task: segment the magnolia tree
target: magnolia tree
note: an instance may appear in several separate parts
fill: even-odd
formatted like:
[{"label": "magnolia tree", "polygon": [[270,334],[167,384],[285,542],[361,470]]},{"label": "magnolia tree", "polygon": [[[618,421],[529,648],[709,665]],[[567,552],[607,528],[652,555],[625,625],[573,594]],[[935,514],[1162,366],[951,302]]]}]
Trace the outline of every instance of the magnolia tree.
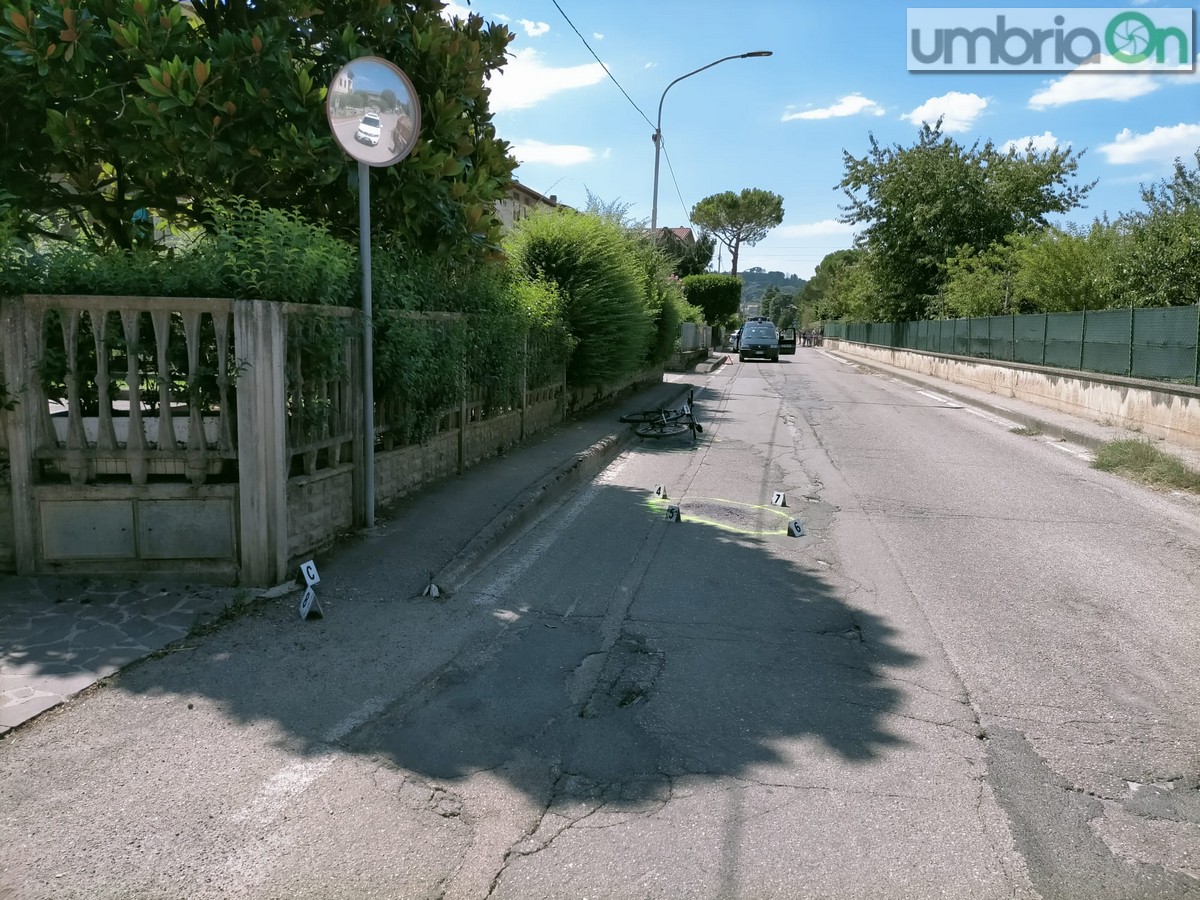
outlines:
[{"label": "magnolia tree", "polygon": [[150,214],[172,223],[204,223],[211,204],[242,194],[269,206],[291,208],[348,236],[357,230],[356,166],[344,156],[330,133],[324,110],[326,87],[342,64],[366,54],[390,59],[410,75],[423,108],[421,139],[403,164],[376,172],[371,189],[375,229],[410,249],[484,256],[498,247],[499,225],[493,213],[515,166],[507,143],[497,138],[488,106],[487,77],[503,66],[511,32],[471,14],[466,20],[446,21],[440,0],[369,3],[335,0],[317,5],[239,0],[0,0],[0,94],[6,98],[0,129],[0,219],[20,237],[81,237],[95,245],[128,248],[152,241]]}]

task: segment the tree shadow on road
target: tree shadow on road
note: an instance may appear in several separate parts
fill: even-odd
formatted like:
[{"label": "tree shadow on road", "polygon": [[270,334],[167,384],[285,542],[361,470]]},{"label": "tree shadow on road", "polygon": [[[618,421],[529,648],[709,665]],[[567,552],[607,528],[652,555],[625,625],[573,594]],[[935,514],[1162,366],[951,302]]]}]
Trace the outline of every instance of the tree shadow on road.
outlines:
[{"label": "tree shadow on road", "polygon": [[836,583],[817,565],[811,538],[782,535],[776,513],[762,513],[770,535],[744,519],[710,525],[690,518],[688,497],[681,500],[685,521],[671,524],[643,491],[600,484],[582,515],[558,532],[536,565],[527,565],[520,544],[448,602],[390,593],[396,554],[380,553],[351,589],[334,587],[347,573],[329,575],[321,588],[328,618],[301,623],[290,601],[187,641],[189,652],[148,660],[116,676],[111,687],[130,694],[155,696],[156,725],[217,746],[222,738],[190,723],[192,701],[205,699],[222,719],[241,723],[274,723],[279,744],[300,757],[340,751],[386,761],[419,778],[448,784],[489,769],[531,797],[599,791],[618,804],[661,798],[682,777],[795,778],[802,759],[865,764],[904,744],[887,723],[903,699],[889,672],[918,664],[884,619],[848,605]]},{"label": "tree shadow on road", "polygon": [[651,563],[640,572],[626,539],[590,543],[588,564],[571,567],[569,547],[558,566],[549,564],[511,584],[506,593],[479,601],[516,620],[489,654],[439,672],[421,702],[379,717],[346,740],[352,750],[384,756],[404,769],[449,782],[483,769],[501,772],[530,795],[543,795],[547,779],[568,777],[584,785],[619,786],[618,799],[630,803],[659,795],[674,779],[688,775],[747,777],[763,767],[788,767],[794,760],[796,738],[820,743],[819,753],[856,763],[869,761],[901,742],[883,722],[901,701],[897,687],[883,678],[885,670],[912,665],[917,659],[898,646],[891,627],[877,616],[847,606],[826,576],[804,562],[800,540],[780,534],[779,518],[763,513],[773,534],[756,537],[687,519],[670,525],[640,492],[609,486],[592,504],[614,534],[635,535],[649,531],[648,542],[661,541]]}]

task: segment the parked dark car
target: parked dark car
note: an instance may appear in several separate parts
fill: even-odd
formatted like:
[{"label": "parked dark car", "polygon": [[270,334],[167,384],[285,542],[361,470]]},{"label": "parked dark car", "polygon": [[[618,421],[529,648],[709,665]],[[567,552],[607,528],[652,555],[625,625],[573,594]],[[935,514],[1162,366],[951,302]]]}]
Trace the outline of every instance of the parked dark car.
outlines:
[{"label": "parked dark car", "polygon": [[778,334],[774,325],[769,322],[757,321],[750,321],[743,327],[739,347],[739,360],[744,361],[749,358],[760,358],[778,362],[780,350]]}]

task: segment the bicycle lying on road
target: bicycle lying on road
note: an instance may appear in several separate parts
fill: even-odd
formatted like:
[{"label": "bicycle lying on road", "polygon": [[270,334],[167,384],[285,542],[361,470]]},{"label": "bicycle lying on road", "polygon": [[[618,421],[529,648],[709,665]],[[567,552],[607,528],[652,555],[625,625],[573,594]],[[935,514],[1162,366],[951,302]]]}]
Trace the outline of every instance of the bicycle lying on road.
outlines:
[{"label": "bicycle lying on road", "polygon": [[697,434],[703,433],[703,428],[695,419],[693,409],[693,392],[689,391],[687,403],[676,409],[667,408],[634,412],[619,417],[621,422],[634,425],[636,434],[643,438],[658,438],[675,436],[690,432],[694,441]]}]

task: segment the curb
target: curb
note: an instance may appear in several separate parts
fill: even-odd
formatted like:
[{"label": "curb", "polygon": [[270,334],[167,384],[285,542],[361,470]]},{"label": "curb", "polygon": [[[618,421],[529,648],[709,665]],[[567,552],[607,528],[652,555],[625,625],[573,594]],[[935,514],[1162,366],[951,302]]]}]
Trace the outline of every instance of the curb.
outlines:
[{"label": "curb", "polygon": [[[546,508],[578,484],[592,478],[602,470],[633,441],[634,432],[631,426],[621,426],[618,430],[599,440],[527,489],[478,532],[464,548],[430,579],[442,597],[457,592],[476,570],[498,555],[517,534],[539,517]],[[664,406],[673,406],[693,387],[685,384]]]},{"label": "curb", "polygon": [[710,374],[718,369],[729,361],[729,357],[723,353],[718,355],[710,356],[709,359],[696,365],[694,371],[698,374]]}]

